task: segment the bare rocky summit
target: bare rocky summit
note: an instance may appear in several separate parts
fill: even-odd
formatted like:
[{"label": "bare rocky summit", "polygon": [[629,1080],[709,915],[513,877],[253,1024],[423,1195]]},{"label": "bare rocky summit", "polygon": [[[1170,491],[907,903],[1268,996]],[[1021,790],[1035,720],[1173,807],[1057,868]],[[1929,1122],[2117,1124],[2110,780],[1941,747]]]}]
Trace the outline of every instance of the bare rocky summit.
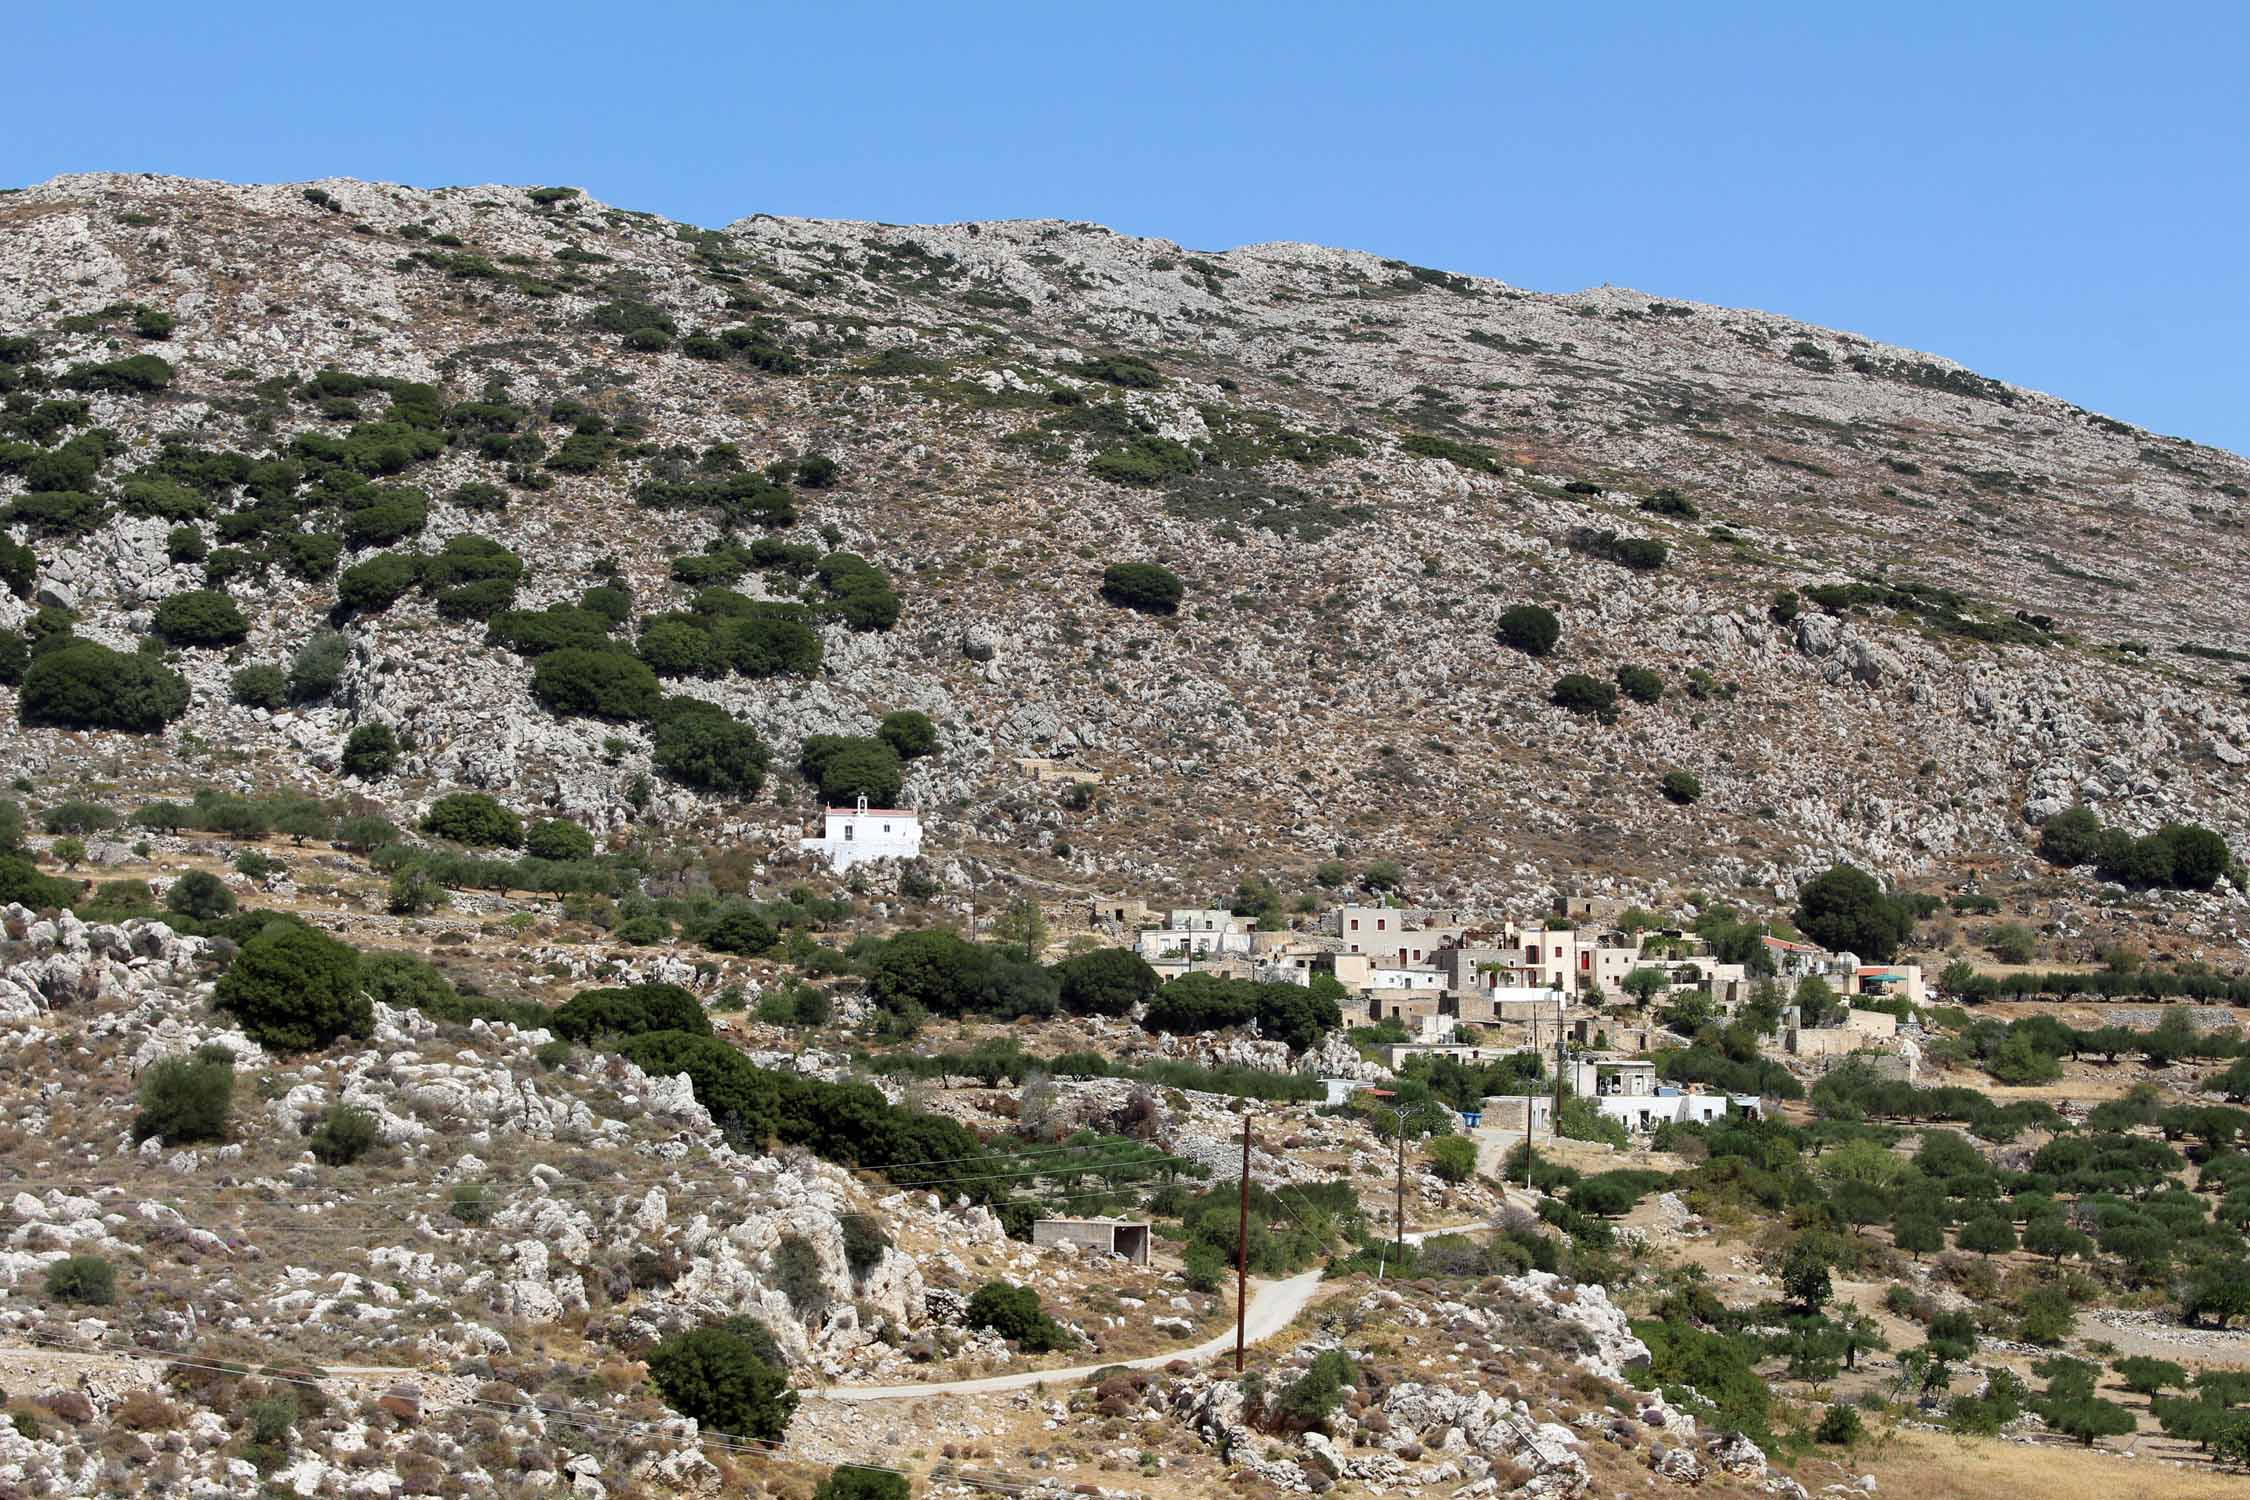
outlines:
[{"label": "bare rocky summit", "polygon": [[[825,623],[817,676],[690,678],[671,684],[747,718],[786,763],[808,733],[866,733],[890,709],[922,708],[940,723],[940,750],[908,773],[940,867],[968,856],[1059,887],[1220,887],[1245,872],[1390,856],[1447,900],[1524,899],[1555,880],[1776,893],[1839,856],[1912,877],[2022,861],[2031,824],[2081,800],[2130,830],[2187,818],[2250,841],[2246,507],[2250,465],[1913,352],[1774,315],[1667,301],[1615,287],[1551,296],[1345,250],[1279,243],[1215,253],[1049,220],[914,227],[753,217],[712,232],[560,192],[493,185],[427,190],[343,180],[269,187],[96,173],[0,195],[0,334],[31,336],[41,377],[145,353],[173,369],[157,391],[89,390],[90,418],[123,440],[100,486],[176,444],[263,457],[382,418],[384,402],[305,394],[319,370],[435,384],[451,442],[383,480],[427,494],[427,524],[402,551],[489,536],[525,560],[518,609],[570,602],[614,568],[642,617],[686,607],[672,564],[730,530],[723,507],[648,505],[648,489],[825,454],[835,479],[797,488],[780,541],[853,551],[887,573],[902,610],[889,630]],[[790,856],[808,793],[788,777],[731,804],[662,780],[636,810],[645,729],[547,712],[527,694],[533,665],[415,593],[380,611],[339,614],[333,575],[269,565],[228,585],[249,621],[240,646],[176,651],[194,701],[162,739],[14,726],[9,759],[34,776],[85,762],[147,788],[216,780],[337,795],[344,737],[369,722],[411,733],[397,768],[356,788],[401,815],[458,786],[612,827],[653,818]],[[0,628],[20,626],[41,601],[76,610],[81,635],[131,650],[163,597],[201,586],[206,568],[168,552],[168,520],[114,506],[89,531],[13,526],[39,559],[28,599],[0,598]],[[275,709],[231,704],[230,672],[289,655],[333,621],[350,654],[333,694]],[[1666,691],[1605,721],[1549,705],[1557,677],[1659,671]],[[1154,560],[1186,583],[1177,614],[1140,615],[1103,602],[1105,565]],[[1555,609],[1562,639],[1542,660],[1497,645],[1499,615],[1526,602]],[[1087,807],[1015,766],[1027,756],[1067,756],[1105,778]],[[453,414],[479,402],[519,408],[539,450],[489,443]],[[2231,938],[2240,902],[2226,893],[2182,900],[2192,930]],[[1692,806],[1658,794],[1672,769],[1701,783]],[[457,503],[477,483],[506,490],[504,510]],[[795,582],[758,572],[740,587],[783,598]],[[558,466],[582,410],[601,430]]]}]

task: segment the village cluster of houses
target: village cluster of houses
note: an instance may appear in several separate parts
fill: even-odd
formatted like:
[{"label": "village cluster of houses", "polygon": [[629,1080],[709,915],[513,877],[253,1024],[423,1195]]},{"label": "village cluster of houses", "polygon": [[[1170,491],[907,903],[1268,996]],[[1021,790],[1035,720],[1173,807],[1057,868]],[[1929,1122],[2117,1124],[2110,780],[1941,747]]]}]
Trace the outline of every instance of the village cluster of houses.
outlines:
[{"label": "village cluster of houses", "polygon": [[[1324,974],[1343,987],[1352,1024],[1394,1023],[1408,1038],[1382,1049],[1392,1069],[1416,1053],[1482,1063],[1528,1047],[1544,1052],[1562,1043],[1571,1090],[1632,1130],[1758,1110],[1756,1098],[1708,1094],[1661,1083],[1653,1063],[1636,1055],[1658,1044],[1660,1028],[1603,1014],[1633,999],[1624,981],[1638,971],[1655,970],[1665,979],[1652,1002],[1661,1007],[1700,994],[1718,1016],[1733,1016],[1758,982],[1745,963],[1719,961],[1708,942],[1690,930],[1626,928],[1598,901],[1573,897],[1552,916],[1528,923],[1453,910],[1342,904],[1320,916],[1316,931],[1260,931],[1252,920],[1223,909],[1157,909],[1114,896],[1092,904],[1095,927],[1126,938],[1163,979],[1198,971],[1267,982],[1309,983]],[[1806,1025],[1791,1006],[1772,1042],[1777,1053],[1809,1060],[1872,1052],[1911,1069],[1918,1055],[1893,1012],[1849,1004],[1853,1000],[1927,1000],[1923,976],[1916,965],[1871,965],[1806,943],[1765,938],[1773,973],[1788,990],[1807,977],[1820,977],[1846,1005],[1828,1025]],[[1551,1098],[1489,1100],[1493,1124],[1515,1129],[1551,1127]],[[1463,1041],[1463,1028],[1474,1028],[1479,1041]]]}]

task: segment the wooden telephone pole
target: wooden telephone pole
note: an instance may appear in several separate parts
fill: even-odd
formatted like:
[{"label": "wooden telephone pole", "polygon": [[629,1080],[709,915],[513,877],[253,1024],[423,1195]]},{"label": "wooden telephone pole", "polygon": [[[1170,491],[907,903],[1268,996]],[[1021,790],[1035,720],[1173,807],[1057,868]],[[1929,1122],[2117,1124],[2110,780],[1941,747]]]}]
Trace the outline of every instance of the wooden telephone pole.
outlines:
[{"label": "wooden telephone pole", "polygon": [[1404,1232],[1404,1152],[1407,1124],[1406,1114],[1401,1109],[1397,1121],[1397,1165],[1394,1215],[1395,1223],[1395,1251],[1394,1258],[1403,1268]]},{"label": "wooden telephone pole", "polygon": [[1243,1145],[1238,1234],[1237,1339],[1235,1349],[1235,1372],[1240,1375],[1245,1368],[1246,1289],[1248,1197],[1251,1139],[1251,1116],[1246,1108],[1243,1123]]}]

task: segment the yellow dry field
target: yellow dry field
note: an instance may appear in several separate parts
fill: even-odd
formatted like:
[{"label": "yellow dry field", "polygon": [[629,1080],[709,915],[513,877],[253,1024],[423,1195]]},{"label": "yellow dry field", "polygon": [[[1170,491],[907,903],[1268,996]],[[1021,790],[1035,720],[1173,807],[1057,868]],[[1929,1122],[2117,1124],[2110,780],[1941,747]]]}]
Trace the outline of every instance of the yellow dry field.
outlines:
[{"label": "yellow dry field", "polygon": [[1877,1477],[1881,1495],[1906,1496],[1918,1500],[2154,1500],[2241,1500],[2250,1494],[2250,1474],[2122,1456],[2109,1451],[2043,1443],[2028,1445],[1989,1439],[1963,1439],[1932,1432],[1898,1430],[1882,1439],[1877,1450],[1864,1456],[1864,1469]]}]

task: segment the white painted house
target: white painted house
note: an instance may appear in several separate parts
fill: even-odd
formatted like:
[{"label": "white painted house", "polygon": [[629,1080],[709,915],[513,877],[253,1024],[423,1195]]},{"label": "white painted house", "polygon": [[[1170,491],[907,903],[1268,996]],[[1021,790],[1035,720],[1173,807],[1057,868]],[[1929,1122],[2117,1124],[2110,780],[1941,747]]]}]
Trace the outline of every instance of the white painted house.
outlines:
[{"label": "white painted house", "polygon": [[922,828],[917,810],[871,808],[863,795],[852,808],[828,807],[825,812],[823,837],[801,839],[801,850],[823,857],[835,871],[844,871],[856,864],[883,859],[914,859],[921,854]]}]

